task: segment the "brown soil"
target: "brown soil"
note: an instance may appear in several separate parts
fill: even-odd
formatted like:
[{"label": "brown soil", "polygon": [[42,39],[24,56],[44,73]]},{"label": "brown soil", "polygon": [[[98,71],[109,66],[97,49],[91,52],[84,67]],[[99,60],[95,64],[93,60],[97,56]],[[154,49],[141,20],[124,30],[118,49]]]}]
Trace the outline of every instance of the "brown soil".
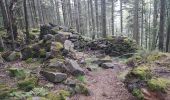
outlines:
[{"label": "brown soil", "polygon": [[116,77],[116,71],[113,70],[115,69],[109,69],[105,70],[101,70],[96,72],[91,72],[86,75],[87,85],[87,86],[90,90],[92,93],[92,95],[90,96],[76,95],[70,100],[135,100],[134,98],[127,90],[124,86],[122,82]]}]

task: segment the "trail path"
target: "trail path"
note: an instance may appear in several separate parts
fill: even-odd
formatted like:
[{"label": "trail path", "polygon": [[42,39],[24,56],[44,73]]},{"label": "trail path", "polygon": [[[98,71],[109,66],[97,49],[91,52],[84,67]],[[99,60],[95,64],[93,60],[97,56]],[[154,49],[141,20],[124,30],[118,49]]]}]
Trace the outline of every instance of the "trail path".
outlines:
[{"label": "trail path", "polygon": [[91,96],[76,95],[70,99],[73,100],[135,100],[134,98],[127,90],[124,86],[123,82],[121,82],[119,78],[116,76],[118,76],[118,72],[122,72],[124,70],[118,67],[127,67],[123,64],[120,64],[116,62],[114,63],[118,65],[113,69],[102,69],[95,71],[88,72],[86,75],[87,87],[91,90],[92,94]]}]

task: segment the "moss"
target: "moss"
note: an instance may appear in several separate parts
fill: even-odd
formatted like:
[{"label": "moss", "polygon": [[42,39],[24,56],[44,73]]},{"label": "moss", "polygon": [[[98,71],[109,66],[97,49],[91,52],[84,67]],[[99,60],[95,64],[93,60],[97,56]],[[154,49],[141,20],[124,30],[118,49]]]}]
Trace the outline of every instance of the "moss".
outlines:
[{"label": "moss", "polygon": [[165,91],[165,90],[170,83],[170,81],[166,79],[162,78],[152,78],[152,79],[148,81],[148,86],[151,90],[156,91],[163,91],[161,92]]},{"label": "moss", "polygon": [[147,61],[150,62],[155,61],[160,59],[161,57],[166,56],[162,53],[158,52],[155,52],[151,53],[149,56],[148,54]]},{"label": "moss", "polygon": [[29,58],[24,62],[29,63],[33,63],[34,62],[33,58]]},{"label": "moss", "polygon": [[147,79],[151,77],[151,72],[148,66],[140,66],[132,70],[132,73],[138,77],[142,80],[143,80]]},{"label": "moss", "polygon": [[70,92],[69,91],[61,90],[56,93],[54,93],[52,92],[47,95],[47,98],[51,100],[65,100],[67,99],[65,98],[70,96]]},{"label": "moss", "polygon": [[133,89],[132,93],[133,95],[134,96],[138,98],[138,100],[144,100],[144,96],[141,90],[139,89]]},{"label": "moss", "polygon": [[16,77],[20,79],[24,79],[26,76],[26,74],[24,70],[23,69],[13,68],[9,68],[8,70],[11,77]]},{"label": "moss", "polygon": [[59,51],[62,49],[64,48],[62,47],[64,47],[62,43],[58,42],[56,42],[56,50]]},{"label": "moss", "polygon": [[36,77],[30,77],[32,78],[27,78],[24,80],[18,82],[18,84],[17,84],[19,89],[26,91],[30,91],[31,90],[36,86],[37,86],[38,80]]},{"label": "moss", "polygon": [[9,97],[9,94],[15,89],[13,89],[10,87],[4,84],[0,84],[0,99],[3,100],[8,97]]},{"label": "moss", "polygon": [[141,56],[137,55],[136,55],[132,57],[127,60],[126,63],[127,65],[132,67],[135,66],[140,65],[138,64],[142,63],[143,59]]},{"label": "moss", "polygon": [[75,88],[75,91],[80,94],[85,94],[83,95],[89,96],[90,95],[90,91],[89,90],[84,84],[78,83]]},{"label": "moss", "polygon": [[46,50],[44,49],[40,49],[39,53],[41,54],[39,54],[40,58],[42,58],[46,57]]}]

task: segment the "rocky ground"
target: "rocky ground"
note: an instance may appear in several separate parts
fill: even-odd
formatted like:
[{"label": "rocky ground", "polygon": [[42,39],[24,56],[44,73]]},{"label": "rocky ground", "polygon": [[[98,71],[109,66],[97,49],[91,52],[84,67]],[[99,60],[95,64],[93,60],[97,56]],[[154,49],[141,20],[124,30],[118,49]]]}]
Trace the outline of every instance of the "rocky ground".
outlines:
[{"label": "rocky ground", "polygon": [[[41,27],[40,34],[37,35],[31,34],[31,41],[30,45],[23,45],[22,41],[16,41],[17,45],[17,49],[14,51],[10,50],[10,43],[5,44],[7,49],[0,53],[0,100],[140,100],[144,99],[149,100],[169,100],[168,94],[169,94],[167,86],[170,83],[162,78],[169,78],[169,56],[164,57],[164,59],[157,59],[163,56],[154,54],[154,56],[144,53],[139,56],[134,55],[139,49],[134,41],[126,37],[110,37],[102,39],[93,40],[87,39],[76,32],[72,29],[62,28],[64,27],[52,26],[45,25]],[[157,98],[158,95],[152,95],[156,91],[150,91],[148,87],[150,87],[155,90],[160,90],[162,95],[166,94],[163,99],[161,98]],[[127,61],[127,65],[125,62],[130,56],[131,58]],[[35,30],[32,32],[40,32]],[[160,78],[155,75],[160,75]],[[157,66],[155,67],[148,67],[150,66]],[[143,56],[146,54],[148,56]],[[161,85],[160,87],[159,82]]]}]

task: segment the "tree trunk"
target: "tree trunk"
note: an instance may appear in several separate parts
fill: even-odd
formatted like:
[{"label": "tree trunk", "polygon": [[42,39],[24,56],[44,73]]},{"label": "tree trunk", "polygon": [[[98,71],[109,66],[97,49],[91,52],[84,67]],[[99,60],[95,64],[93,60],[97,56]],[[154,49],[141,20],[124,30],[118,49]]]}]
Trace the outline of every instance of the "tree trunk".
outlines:
[{"label": "tree trunk", "polygon": [[112,35],[114,36],[115,35],[114,32],[114,11],[115,7],[114,2],[116,1],[112,0],[112,11],[111,9],[112,13]]},{"label": "tree trunk", "polygon": [[27,0],[24,0],[23,4],[24,8],[24,12],[25,22],[26,36],[26,43],[29,44],[29,25],[28,27],[29,23],[28,20],[28,16],[27,12],[28,14],[27,9]]},{"label": "tree trunk", "polygon": [[134,19],[133,29],[134,27],[133,32],[133,37],[136,41],[138,45],[139,43],[139,23],[138,16],[139,4],[139,0],[135,0],[134,5],[134,17],[133,21]]},{"label": "tree trunk", "polygon": [[123,13],[122,4],[122,0],[120,0],[120,23],[121,35],[123,32]]},{"label": "tree trunk", "polygon": [[101,0],[101,10],[102,24],[102,34],[105,39],[107,37],[106,28],[106,0]]},{"label": "tree trunk", "polygon": [[165,17],[164,19],[165,11],[165,5],[166,1],[164,0],[160,0],[160,8],[161,6],[160,11],[160,20],[159,33],[158,35],[159,39],[159,50],[162,51],[163,51],[164,47],[163,43],[164,45],[164,31]]}]

